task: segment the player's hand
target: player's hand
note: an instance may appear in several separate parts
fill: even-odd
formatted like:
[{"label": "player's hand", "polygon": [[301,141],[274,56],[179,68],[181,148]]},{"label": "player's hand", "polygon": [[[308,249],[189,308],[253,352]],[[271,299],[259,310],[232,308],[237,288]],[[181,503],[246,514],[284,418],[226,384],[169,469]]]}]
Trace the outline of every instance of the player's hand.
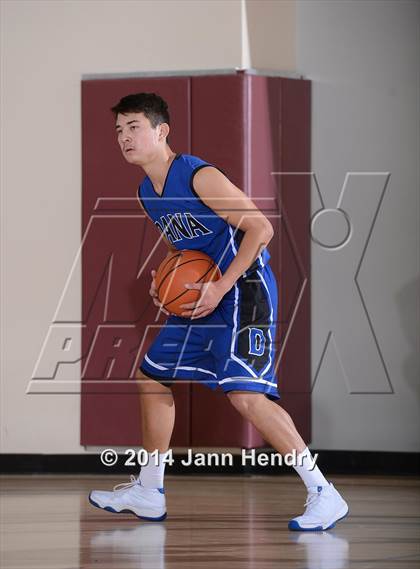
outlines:
[{"label": "player's hand", "polygon": [[201,318],[213,312],[220,302],[223,297],[226,293],[226,290],[222,287],[218,281],[214,281],[206,283],[191,283],[185,284],[185,288],[198,290],[202,291],[199,298],[196,302],[181,305],[180,307],[187,310],[181,313],[181,316],[193,319]]},{"label": "player's hand", "polygon": [[151,286],[149,292],[153,300],[153,302],[164,314],[169,315],[171,314],[165,309],[163,307],[158,298],[155,280],[156,273],[155,269],[151,271],[152,281]]}]

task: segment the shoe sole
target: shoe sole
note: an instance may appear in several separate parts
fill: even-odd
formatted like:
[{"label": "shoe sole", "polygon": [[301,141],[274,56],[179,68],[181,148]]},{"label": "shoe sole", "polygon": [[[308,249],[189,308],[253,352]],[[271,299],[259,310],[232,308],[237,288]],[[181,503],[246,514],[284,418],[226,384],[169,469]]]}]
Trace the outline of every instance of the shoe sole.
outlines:
[{"label": "shoe sole", "polygon": [[155,521],[157,522],[165,520],[167,516],[167,511],[162,516],[158,517],[153,517],[141,516],[137,514],[132,510],[128,509],[124,509],[119,511],[115,509],[110,506],[104,506],[106,507],[101,506],[92,499],[90,493],[88,498],[91,505],[100,509],[105,510],[112,513],[123,514],[125,513],[132,514],[138,518],[143,520],[150,521]]},{"label": "shoe sole", "polygon": [[301,527],[297,521],[291,520],[288,525],[288,529],[292,531],[326,531],[335,527],[336,523],[337,523],[347,517],[349,513],[348,506],[347,509],[343,516],[339,513],[340,517],[329,523],[325,529],[322,525],[311,528],[307,528]]}]

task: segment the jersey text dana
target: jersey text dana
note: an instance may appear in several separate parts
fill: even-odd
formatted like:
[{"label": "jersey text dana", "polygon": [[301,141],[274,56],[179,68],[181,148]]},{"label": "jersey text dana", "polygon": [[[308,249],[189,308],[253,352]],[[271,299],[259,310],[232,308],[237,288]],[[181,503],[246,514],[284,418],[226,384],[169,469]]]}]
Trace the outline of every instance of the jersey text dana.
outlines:
[{"label": "jersey text dana", "polygon": [[191,212],[179,212],[172,214],[162,215],[159,221],[155,221],[155,224],[171,243],[174,243],[183,239],[183,238],[192,239],[199,237],[201,235],[206,235],[212,233],[214,233],[202,223],[195,218]]}]

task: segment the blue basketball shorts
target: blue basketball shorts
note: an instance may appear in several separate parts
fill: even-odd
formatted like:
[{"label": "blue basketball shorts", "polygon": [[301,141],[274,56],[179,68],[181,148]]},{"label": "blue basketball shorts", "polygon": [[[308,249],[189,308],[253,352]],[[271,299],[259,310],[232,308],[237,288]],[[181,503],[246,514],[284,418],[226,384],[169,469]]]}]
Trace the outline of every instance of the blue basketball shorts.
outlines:
[{"label": "blue basketball shorts", "polygon": [[224,296],[216,309],[207,316],[193,320],[176,316],[170,316],[147,352],[140,366],[140,370],[143,374],[168,386],[176,382],[200,382],[213,389],[220,387],[224,392],[237,391],[246,391],[262,393],[271,399],[275,400],[280,398],[274,373],[275,361],[275,352],[274,347],[276,327],[278,298],[276,281],[270,266],[266,265],[263,269],[256,270],[246,276],[242,276],[228,293]]}]

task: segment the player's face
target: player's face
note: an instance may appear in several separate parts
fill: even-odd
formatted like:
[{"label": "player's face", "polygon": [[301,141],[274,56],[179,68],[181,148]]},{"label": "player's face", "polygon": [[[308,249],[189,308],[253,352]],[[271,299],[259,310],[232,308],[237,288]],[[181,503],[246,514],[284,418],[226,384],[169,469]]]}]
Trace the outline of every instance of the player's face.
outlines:
[{"label": "player's face", "polygon": [[118,114],[116,124],[116,129],[118,141],[123,155],[128,162],[140,165],[144,164],[153,159],[160,144],[160,124],[155,128],[153,128],[148,118],[142,113],[130,113],[126,114]]}]

